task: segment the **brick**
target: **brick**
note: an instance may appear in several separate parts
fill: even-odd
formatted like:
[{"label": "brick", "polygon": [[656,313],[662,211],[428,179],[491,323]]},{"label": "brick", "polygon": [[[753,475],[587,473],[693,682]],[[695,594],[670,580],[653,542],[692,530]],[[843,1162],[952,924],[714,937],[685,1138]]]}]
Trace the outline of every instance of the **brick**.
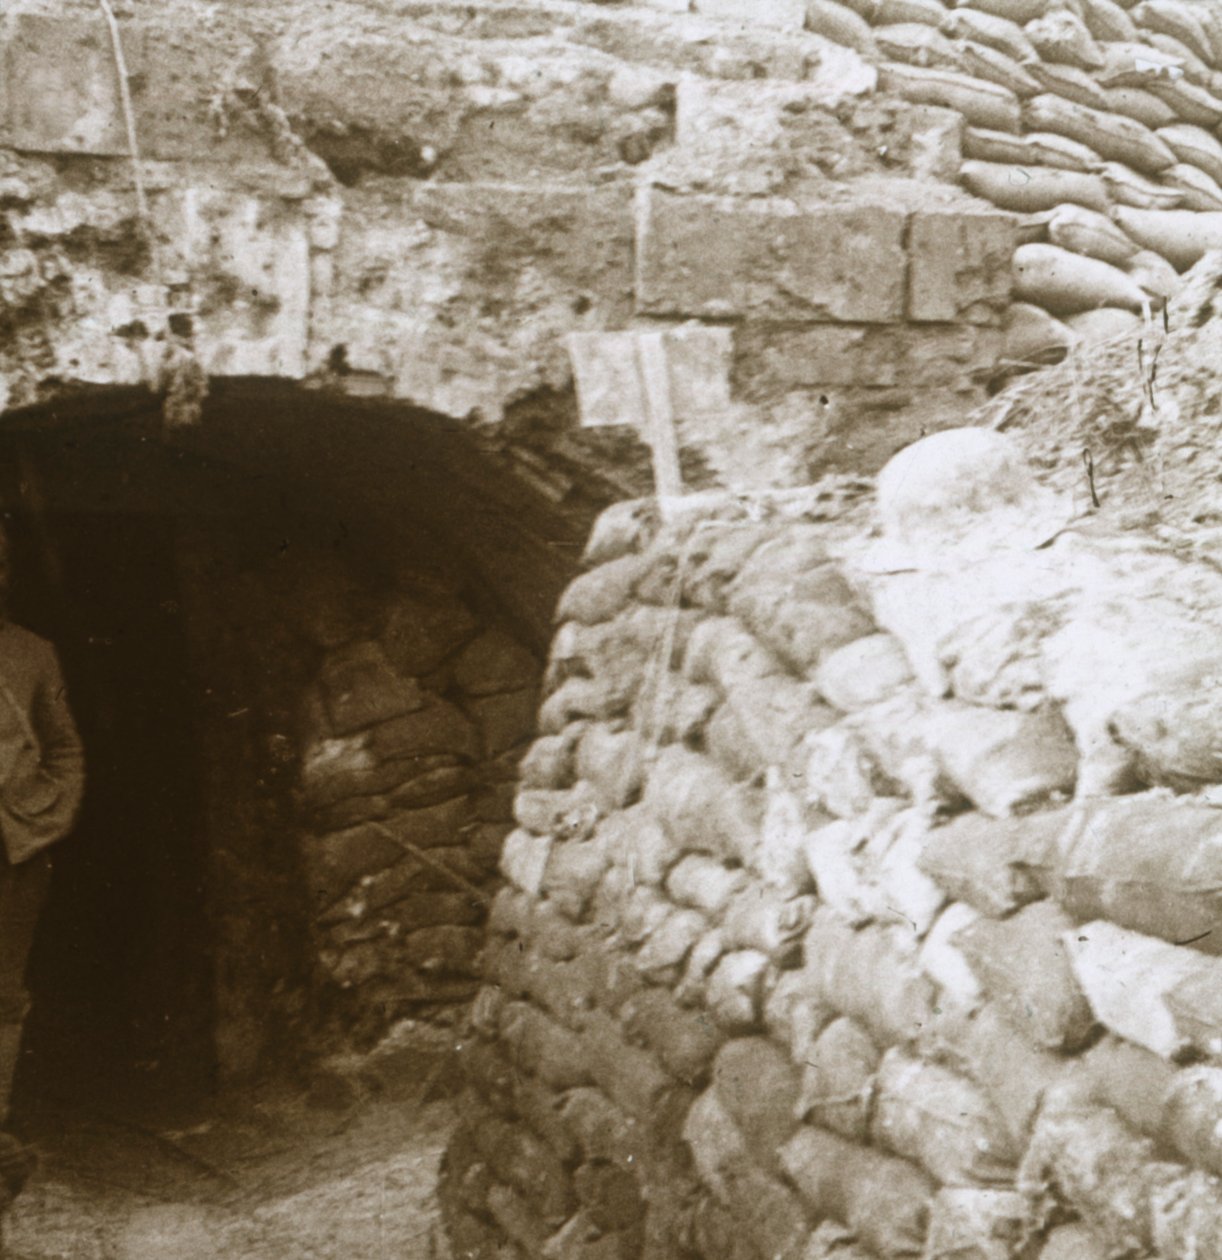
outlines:
[{"label": "brick", "polygon": [[909,234],[908,317],[917,322],[940,323],[999,324],[1010,299],[1012,280],[1012,257],[1018,244],[1016,220],[1009,213],[982,211],[916,211],[911,218]]},{"label": "brick", "polygon": [[1049,1049],[1079,1049],[1090,1036],[1095,1025],[1091,1009],[1074,976],[1063,939],[1072,929],[1072,922],[1056,904],[1044,901],[1033,904],[1002,921],[980,918],[957,934],[954,941],[967,959],[983,990],[996,1001],[1007,1017],[1034,1045]]},{"label": "brick", "polygon": [[677,196],[650,187],[639,194],[636,301],[640,313],[672,316],[777,318],[874,323],[899,322],[903,319],[905,259],[903,248],[904,213],[879,204],[817,205],[770,199],[741,199],[699,195]]}]

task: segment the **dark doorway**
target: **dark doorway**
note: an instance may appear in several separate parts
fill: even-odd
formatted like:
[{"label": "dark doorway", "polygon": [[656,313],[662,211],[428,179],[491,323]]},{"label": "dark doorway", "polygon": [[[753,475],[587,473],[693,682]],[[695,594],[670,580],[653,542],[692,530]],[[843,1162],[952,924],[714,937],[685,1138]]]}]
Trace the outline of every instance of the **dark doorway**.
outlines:
[{"label": "dark doorway", "polygon": [[29,979],[35,1005],[27,1027],[18,1101],[111,1101],[133,1092],[145,1097],[206,1091],[212,1079],[212,984],[196,713],[176,586],[176,516],[139,494],[127,501],[122,477],[103,496],[77,478],[82,465],[105,466],[86,439],[47,433],[3,442],[0,457],[17,554],[16,618],[57,645],[86,752],[89,786],[75,833],[56,848],[52,889],[35,944]]}]

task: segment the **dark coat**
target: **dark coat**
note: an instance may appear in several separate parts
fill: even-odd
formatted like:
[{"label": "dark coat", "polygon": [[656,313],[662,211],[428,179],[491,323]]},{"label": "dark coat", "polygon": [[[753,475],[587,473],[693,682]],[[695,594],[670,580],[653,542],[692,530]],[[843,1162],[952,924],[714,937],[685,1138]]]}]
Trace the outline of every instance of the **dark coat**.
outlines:
[{"label": "dark coat", "polygon": [[0,622],[0,838],[9,862],[17,865],[65,836],[71,830],[80,806],[84,784],[83,750],[67,701],[59,661],[51,644],[21,626]]}]

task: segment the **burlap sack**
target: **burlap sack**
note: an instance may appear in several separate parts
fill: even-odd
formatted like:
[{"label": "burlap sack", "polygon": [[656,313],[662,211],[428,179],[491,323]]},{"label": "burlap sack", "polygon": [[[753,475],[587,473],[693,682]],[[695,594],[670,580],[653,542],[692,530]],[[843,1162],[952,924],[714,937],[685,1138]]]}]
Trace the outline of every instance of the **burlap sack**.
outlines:
[{"label": "burlap sack", "polygon": [[875,1077],[882,1054],[865,1029],[851,1019],[841,1017],[825,1028],[806,1053],[800,1093],[796,1101],[796,1116],[859,1142],[869,1141],[869,1120],[873,1100]]},{"label": "burlap sack", "polygon": [[1194,55],[1208,62],[1215,56],[1214,49],[1204,26],[1198,17],[1198,7],[1175,0],[1143,0],[1131,12],[1131,16],[1140,28],[1174,37],[1188,47]]},{"label": "burlap sack", "polygon": [[1222,190],[1214,178],[1195,166],[1184,163],[1178,163],[1163,173],[1162,179],[1170,186],[1179,189],[1184,195],[1183,204],[1187,209],[1206,212],[1222,211]]},{"label": "burlap sack", "polygon": [[1051,11],[1025,25],[1026,34],[1042,58],[1049,62],[1060,63],[1091,71],[1101,69],[1105,63],[1104,56],[1085,24],[1069,10],[1062,9]]},{"label": "burlap sack", "polygon": [[[1025,67],[1008,54],[996,48],[970,40],[962,39],[956,42],[956,48],[963,72],[974,80],[993,85],[1013,95],[1016,100],[1024,100],[1041,92],[1040,82],[1032,76]],[[989,117],[1002,117],[1006,122],[999,130],[1017,133],[1018,128],[1009,126],[1011,114],[1001,112],[998,107],[988,110]],[[994,124],[977,124],[990,127]]]},{"label": "burlap sack", "polygon": [[780,965],[789,957],[800,952],[800,940],[809,926],[816,902],[812,896],[786,897],[775,891],[766,891],[756,888],[737,894],[727,904],[721,923],[721,933],[729,947],[760,950]]},{"label": "burlap sack", "polygon": [[699,854],[689,854],[673,867],[666,880],[666,890],[670,897],[680,905],[692,907],[712,916],[720,915],[733,896],[747,887],[747,875],[740,869],[732,869],[710,857]]},{"label": "burlap sack", "polygon": [[708,1077],[714,1057],[724,1041],[724,1034],[704,1013],[681,1007],[667,989],[647,988],[627,1000],[619,1013],[626,1033],[633,1041],[646,1045],[657,1054],[664,1068],[679,1080],[690,1086],[701,1086]]},{"label": "burlap sack", "polygon": [[1074,1087],[1095,1102],[1112,1107],[1134,1130],[1157,1137],[1163,1129],[1168,1097],[1178,1074],[1170,1063],[1149,1051],[1108,1034],[1102,1038],[1079,1060]]},{"label": "burlap sack", "polygon": [[1054,167],[1013,165],[969,160],[962,164],[961,177],[969,190],[1003,209],[1024,213],[1051,210],[1063,204],[1072,203],[1093,208],[1101,212],[1106,211],[1110,203],[1104,184],[1098,175]]},{"label": "burlap sack", "polygon": [[[1096,259],[1083,257],[1053,245],[1030,244],[1018,247],[1014,259],[1015,294],[1019,299],[1041,306],[1057,315],[1068,315],[1102,306],[1110,306],[1140,312],[1147,300],[1140,286],[1120,269]],[[1145,239],[1133,229],[1129,219],[1118,212],[1118,220],[1127,233],[1141,244],[1149,245],[1149,233]]]},{"label": "burlap sack", "polygon": [[1096,40],[1109,42],[1114,41],[1137,41],[1139,37],[1136,25],[1124,8],[1113,0],[1081,0],[1081,15],[1089,31]]},{"label": "burlap sack", "polygon": [[1047,12],[1050,6],[1049,0],[956,0],[956,8],[974,8],[986,13],[992,14],[1020,24],[1040,18]]},{"label": "burlap sack", "polygon": [[1018,23],[972,8],[959,8],[944,14],[941,25],[942,32],[955,39],[971,40],[1004,53],[1018,62],[1034,61],[1038,54]]},{"label": "burlap sack", "polygon": [[874,38],[880,53],[886,59],[914,66],[943,67],[953,70],[959,69],[959,59],[954,44],[937,30],[936,26],[913,22],[904,22],[874,27]]},{"label": "burlap sack", "polygon": [[1020,110],[1017,96],[1000,85],[947,70],[912,67],[894,62],[886,62],[880,66],[879,85],[884,91],[892,92],[914,103],[944,106],[959,113],[973,125],[1013,132],[1020,130]]},{"label": "burlap sack", "polygon": [[1109,196],[1118,206],[1150,210],[1174,209],[1182,204],[1184,194],[1178,190],[1167,188],[1137,174],[1121,163],[1110,162],[1105,164],[1102,174],[1102,180]]},{"label": "burlap sack", "polygon": [[1205,87],[1188,81],[1184,79],[1158,79],[1148,85],[1148,89],[1168,103],[1182,121],[1210,128],[1217,128],[1222,121],[1222,99]]},{"label": "burlap sack", "polygon": [[1040,95],[1023,104],[1023,121],[1029,130],[1054,132],[1088,145],[1104,158],[1123,162],[1139,171],[1156,174],[1172,166],[1175,161],[1174,154],[1154,132],[1134,120],[1073,103],[1051,95]]},{"label": "burlap sack", "polygon": [[1063,360],[1074,343],[1074,339],[1066,325],[1039,307],[1029,303],[1015,302],[1007,309],[1004,326],[1003,355],[1007,365],[1024,368],[1032,368],[1054,364]]},{"label": "burlap sack", "polygon": [[1200,213],[1187,210],[1143,210],[1120,206],[1115,212],[1116,223],[1138,244],[1164,257],[1180,272],[1186,271],[1211,250],[1222,248],[1222,213]]},{"label": "burlap sack", "polygon": [[1172,1074],[1163,1098],[1163,1108],[1155,1134],[1177,1150],[1193,1164],[1217,1175],[1222,1175],[1222,1069],[1211,1066],[1199,1066]]},{"label": "burlap sack", "polygon": [[1140,337],[1146,326],[1141,316],[1114,308],[1103,308],[1099,310],[1084,312],[1067,317],[1066,323],[1078,338],[1078,344],[1084,349],[1126,338],[1132,340]]},{"label": "burlap sack", "polygon": [[607,562],[574,580],[562,596],[557,607],[556,618],[558,622],[573,621],[588,625],[608,621],[629,606],[636,583],[649,571],[650,562],[647,557],[631,554]]},{"label": "burlap sack", "polygon": [[847,5],[840,4],[833,0],[821,1],[807,6],[806,29],[835,43],[852,49],[872,61],[877,58],[877,50],[874,44],[870,23]]},{"label": "burlap sack", "polygon": [[794,1115],[799,1093],[799,1075],[785,1054],[769,1039],[762,1037],[732,1039],[722,1047],[713,1065],[712,1086],[741,1134],[754,1159],[765,1169],[776,1171],[777,1152],[798,1125]]},{"label": "burlap sack", "polygon": [[1079,206],[1065,205],[1056,208],[1048,225],[1050,242],[1065,249],[1121,267],[1125,266],[1138,251],[1138,247],[1106,216]]},{"label": "burlap sack", "polygon": [[1110,112],[1132,119],[1152,129],[1159,130],[1176,122],[1177,116],[1174,109],[1159,97],[1144,89],[1137,87],[1113,87],[1105,90],[1106,102],[1105,108]]},{"label": "burlap sack", "polygon": [[1141,285],[1143,289],[1151,298],[1155,307],[1160,307],[1174,297],[1180,286],[1179,275],[1167,260],[1149,250],[1140,250],[1125,267],[1126,272]]},{"label": "burlap sack", "polygon": [[1180,123],[1159,128],[1157,135],[1169,146],[1180,161],[1197,167],[1217,182],[1222,183],[1222,143],[1208,130],[1191,124]]},{"label": "burlap sack", "polygon": [[1027,67],[1030,74],[1040,83],[1042,91],[1056,95],[1068,101],[1103,111],[1110,109],[1106,92],[1096,81],[1091,73],[1071,65],[1036,62]]}]

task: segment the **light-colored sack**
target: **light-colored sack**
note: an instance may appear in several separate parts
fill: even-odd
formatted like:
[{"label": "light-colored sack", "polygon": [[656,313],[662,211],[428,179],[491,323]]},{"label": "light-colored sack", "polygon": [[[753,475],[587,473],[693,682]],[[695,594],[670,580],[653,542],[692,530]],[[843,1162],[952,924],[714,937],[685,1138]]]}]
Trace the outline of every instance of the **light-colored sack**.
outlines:
[{"label": "light-colored sack", "polygon": [[1222,184],[1222,142],[1204,128],[1190,124],[1176,124],[1160,128],[1157,133],[1181,162],[1195,166]]},{"label": "light-colored sack", "polygon": [[1106,87],[1131,87],[1150,88],[1155,82],[1184,75],[1185,63],[1183,58],[1171,56],[1142,42],[1115,41],[1102,46],[1105,64],[1099,72],[1099,81]]},{"label": "light-colored sack", "polygon": [[1018,99],[1014,93],[994,83],[946,70],[911,67],[893,61],[880,66],[879,87],[914,103],[939,105],[959,112],[970,124],[1006,131],[1018,131],[1021,117]]},{"label": "light-colored sack", "polygon": [[1026,101],[1023,106],[1023,118],[1028,130],[1055,132],[1088,145],[1106,158],[1121,161],[1140,171],[1155,174],[1175,164],[1175,154],[1152,131],[1134,120],[1109,114],[1045,94]]},{"label": "light-colored sack", "polygon": [[876,26],[901,23],[918,23],[936,27],[940,26],[946,15],[946,10],[940,0],[877,0],[877,7],[873,21]]},{"label": "light-colored sack", "polygon": [[1023,136],[977,128],[965,128],[961,147],[963,154],[968,159],[1023,166],[1041,166],[1087,173],[1099,171],[1103,166],[1103,161],[1086,146],[1049,133],[1033,133]]},{"label": "light-colored sack", "polygon": [[1140,28],[1145,31],[1162,34],[1173,38],[1185,45],[1197,57],[1209,62],[1213,55],[1212,46],[1203,26],[1197,17],[1195,8],[1175,0],[1144,0],[1131,11],[1131,16]]},{"label": "light-colored sack", "polygon": [[1072,102],[1105,111],[1109,108],[1106,92],[1098,84],[1090,73],[1073,66],[1048,62],[1034,62],[1024,68],[1040,83],[1042,92],[1050,93]]},{"label": "light-colored sack", "polygon": [[1184,196],[1183,204],[1185,208],[1197,211],[1222,211],[1222,189],[1212,177],[1195,166],[1181,163],[1164,172],[1162,177],[1165,182],[1183,192]]},{"label": "light-colored sack", "polygon": [[1004,332],[1003,355],[1007,364],[1026,367],[1046,366],[1062,361],[1075,341],[1069,327],[1041,308],[1027,303],[1014,302],[1007,312]]},{"label": "light-colored sack", "polygon": [[956,8],[971,8],[1012,21],[1020,25],[1044,16],[1049,7],[1048,0],[957,0]]},{"label": "light-colored sack", "polygon": [[1106,163],[1102,173],[1103,183],[1111,200],[1119,205],[1145,209],[1169,210],[1182,206],[1184,194],[1179,190],[1162,186],[1139,175],[1121,163]]},{"label": "light-colored sack", "polygon": [[1119,207],[1114,212],[1115,221],[1138,244],[1164,257],[1180,272],[1186,271],[1211,250],[1222,249],[1222,213],[1202,213],[1186,210],[1148,210]]},{"label": "light-colored sack", "polygon": [[847,47],[871,59],[877,57],[877,50],[870,25],[863,16],[848,6],[832,0],[810,0],[807,6],[806,19],[806,29],[835,43]]},{"label": "light-colored sack", "polygon": [[1136,42],[1139,38],[1138,30],[1133,20],[1123,8],[1112,0],[1081,0],[1082,16],[1087,28],[1096,40],[1108,42],[1115,41],[1125,41]]},{"label": "light-colored sack", "polygon": [[1069,317],[1065,321],[1082,345],[1088,347],[1139,335],[1144,327],[1143,318],[1131,312],[1113,308],[1104,308],[1099,310],[1083,312]]},{"label": "light-colored sack", "polygon": [[1071,12],[1062,9],[1054,11],[1026,24],[1025,32],[1044,60],[1075,66],[1084,70],[1098,70],[1106,64],[1104,56],[1085,24]]},{"label": "light-colored sack", "polygon": [[1149,90],[1158,96],[1174,109],[1180,120],[1215,129],[1222,121],[1222,101],[1207,88],[1182,80],[1159,79],[1148,85]]},{"label": "light-colored sack", "polygon": [[1068,315],[1104,306],[1112,306],[1140,312],[1147,300],[1142,288],[1123,271],[1107,263],[1075,254],[1054,245],[1032,244],[1019,247],[1014,256],[1015,295],[1021,300],[1041,306],[1056,315]]},{"label": "light-colored sack", "polygon": [[1173,108],[1158,96],[1142,88],[1132,87],[1113,87],[1105,90],[1107,111],[1132,119],[1152,129],[1157,129],[1173,124],[1178,117]]},{"label": "light-colored sack", "polygon": [[969,190],[1003,209],[1024,213],[1032,213],[1070,203],[1086,206],[1104,213],[1111,204],[1100,176],[1055,168],[1003,164],[970,160],[961,166],[961,177]]},{"label": "light-colored sack", "polygon": [[1123,267],[1138,251],[1138,247],[1106,216],[1079,206],[1068,205],[1057,208],[1048,225],[1049,238],[1052,243],[1065,249]]},{"label": "light-colored sack", "polygon": [[1196,10],[1195,15],[1209,43],[1211,54],[1206,60],[1212,65],[1222,65],[1222,11],[1212,4],[1206,4]]},{"label": "light-colored sack", "polygon": [[1151,251],[1143,249],[1133,256],[1125,269],[1155,301],[1155,305],[1161,305],[1172,298],[1180,287],[1179,276],[1175,269],[1166,259]]},{"label": "light-colored sack", "polygon": [[1020,62],[1034,60],[1037,55],[1034,47],[1018,24],[996,16],[969,8],[960,8],[949,13],[940,27],[944,33],[953,38],[973,41],[1000,51]]},{"label": "light-colored sack", "polygon": [[933,26],[912,22],[903,22],[874,28],[875,42],[882,56],[890,60],[921,67],[941,67],[957,70],[960,64],[956,46]]},{"label": "light-colored sack", "polygon": [[1038,81],[1017,61],[1004,52],[970,40],[960,40],[955,43],[961,67],[965,74],[998,85],[1022,100],[1037,94],[1042,90]]}]

